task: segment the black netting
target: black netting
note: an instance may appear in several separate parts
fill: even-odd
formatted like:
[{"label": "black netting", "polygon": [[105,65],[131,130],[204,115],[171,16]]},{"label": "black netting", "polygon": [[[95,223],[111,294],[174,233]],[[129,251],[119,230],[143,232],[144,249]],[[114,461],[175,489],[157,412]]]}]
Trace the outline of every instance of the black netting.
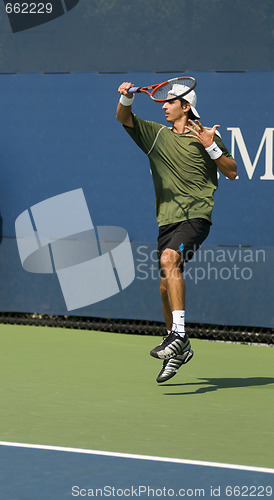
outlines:
[{"label": "black netting", "polygon": [[[131,334],[137,334],[161,336],[165,334],[165,328],[164,323],[142,320],[135,320],[68,316],[64,316],[44,315],[32,313],[13,313],[0,313],[0,323],[5,324],[15,324],[70,328],[75,329],[92,330]],[[224,341],[248,343],[260,343],[274,345],[274,328],[269,328],[242,326],[209,325],[194,323],[187,323],[187,333],[190,338],[198,338],[202,339]]]}]

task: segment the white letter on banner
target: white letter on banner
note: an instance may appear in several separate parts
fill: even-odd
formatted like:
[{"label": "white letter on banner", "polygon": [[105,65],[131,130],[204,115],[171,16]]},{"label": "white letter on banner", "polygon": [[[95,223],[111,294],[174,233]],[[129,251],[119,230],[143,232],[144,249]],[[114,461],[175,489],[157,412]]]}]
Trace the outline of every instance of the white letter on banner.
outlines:
[{"label": "white letter on banner", "polygon": [[253,165],[249,156],[242,134],[240,128],[236,127],[230,127],[226,129],[231,132],[231,153],[234,158],[235,156],[235,142],[237,143],[239,151],[241,155],[245,168],[249,179],[252,179],[254,172],[256,167],[264,145],[265,143],[265,172],[263,176],[259,176],[261,180],[274,180],[273,167],[273,134],[274,128],[266,128],[264,133],[260,144]]}]

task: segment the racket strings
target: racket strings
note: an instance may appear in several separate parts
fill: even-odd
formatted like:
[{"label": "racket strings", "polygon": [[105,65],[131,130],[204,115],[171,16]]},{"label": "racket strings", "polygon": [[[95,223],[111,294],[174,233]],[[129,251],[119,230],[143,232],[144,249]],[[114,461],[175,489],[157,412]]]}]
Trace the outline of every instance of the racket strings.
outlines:
[{"label": "racket strings", "polygon": [[174,88],[174,85],[178,85],[182,86],[182,94],[179,95],[186,95],[187,92],[195,87],[195,80],[191,78],[176,78],[169,81],[155,89],[155,91],[153,92],[151,97],[156,100],[160,100],[163,101],[167,99],[169,95],[169,91],[171,93]]}]

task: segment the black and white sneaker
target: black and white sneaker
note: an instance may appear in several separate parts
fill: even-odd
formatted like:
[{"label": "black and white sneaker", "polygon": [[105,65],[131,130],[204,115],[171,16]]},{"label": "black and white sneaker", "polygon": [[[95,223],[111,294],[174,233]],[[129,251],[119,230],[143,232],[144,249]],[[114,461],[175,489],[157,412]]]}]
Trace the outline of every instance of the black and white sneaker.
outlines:
[{"label": "black and white sneaker", "polygon": [[162,368],[156,379],[157,382],[160,383],[164,382],[175,376],[180,367],[184,364],[191,360],[194,354],[194,352],[190,349],[181,354],[176,356],[170,359],[168,359],[164,360]]},{"label": "black and white sneaker", "polygon": [[163,359],[169,359],[174,357],[179,354],[183,354],[185,351],[190,350],[190,344],[189,340],[187,336],[182,337],[172,330],[164,339],[161,344],[156,347],[150,351],[150,355],[156,358]]}]

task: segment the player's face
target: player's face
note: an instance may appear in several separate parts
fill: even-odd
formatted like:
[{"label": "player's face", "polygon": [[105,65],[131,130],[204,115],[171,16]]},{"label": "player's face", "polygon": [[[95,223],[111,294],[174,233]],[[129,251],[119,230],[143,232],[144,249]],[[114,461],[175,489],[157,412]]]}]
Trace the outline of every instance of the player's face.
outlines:
[{"label": "player's face", "polygon": [[[174,99],[176,100],[168,100],[165,102],[162,108],[165,112],[165,117],[168,122],[173,123],[174,123],[179,120],[184,116],[185,116],[185,111],[182,107],[181,105],[181,101],[178,99]],[[171,99],[175,96],[170,96],[170,99]]]}]

